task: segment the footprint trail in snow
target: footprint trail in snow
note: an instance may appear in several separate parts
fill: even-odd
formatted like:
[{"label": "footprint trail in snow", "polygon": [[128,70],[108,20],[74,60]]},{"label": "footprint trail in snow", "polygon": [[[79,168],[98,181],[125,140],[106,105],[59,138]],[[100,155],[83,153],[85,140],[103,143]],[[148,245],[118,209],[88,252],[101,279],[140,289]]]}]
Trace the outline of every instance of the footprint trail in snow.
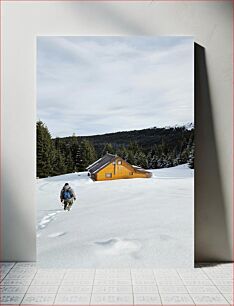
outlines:
[{"label": "footprint trail in snow", "polygon": [[60,210],[57,211],[53,213],[51,213],[43,217],[39,223],[37,227],[37,230],[41,230],[45,228],[50,222],[56,219],[56,215],[62,211]]}]

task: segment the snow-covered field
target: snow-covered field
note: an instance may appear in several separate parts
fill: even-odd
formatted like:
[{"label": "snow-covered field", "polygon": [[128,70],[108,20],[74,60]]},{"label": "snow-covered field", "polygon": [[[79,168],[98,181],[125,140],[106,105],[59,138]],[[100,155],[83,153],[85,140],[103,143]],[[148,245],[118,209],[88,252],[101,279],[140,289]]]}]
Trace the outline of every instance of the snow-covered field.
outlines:
[{"label": "snow-covered field", "polygon": [[[37,213],[38,259],[39,265],[43,267],[78,268],[94,268],[101,267],[105,268],[144,267],[152,268],[177,267],[193,267],[194,244],[193,237],[193,219],[194,205],[193,200],[194,172],[185,165],[157,170],[152,170],[154,176],[149,179],[133,179],[98,182],[94,182],[87,176],[87,172],[75,173],[37,180]],[[59,199],[59,193],[65,182],[69,182],[77,194],[77,199],[70,212],[64,211]]]}]

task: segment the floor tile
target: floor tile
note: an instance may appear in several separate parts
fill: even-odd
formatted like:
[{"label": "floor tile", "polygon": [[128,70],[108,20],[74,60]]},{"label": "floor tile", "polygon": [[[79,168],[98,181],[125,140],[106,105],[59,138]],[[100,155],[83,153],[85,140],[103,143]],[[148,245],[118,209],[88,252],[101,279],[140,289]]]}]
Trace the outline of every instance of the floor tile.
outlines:
[{"label": "floor tile", "polygon": [[190,296],[187,294],[161,294],[162,304],[169,305],[186,305],[186,306],[190,305],[194,305],[194,303]]},{"label": "floor tile", "polygon": [[233,276],[231,274],[229,275],[225,273],[226,274],[210,274],[208,275],[209,279],[215,279],[226,280],[224,279],[229,280],[233,280]]},{"label": "floor tile", "polygon": [[115,272],[111,273],[112,272],[101,273],[97,273],[96,271],[95,276],[95,278],[99,279],[102,278],[110,278],[123,279],[127,279],[131,278],[131,276],[130,272],[128,273],[122,272],[124,273],[119,272]]},{"label": "floor tile", "polygon": [[33,267],[15,267],[17,266],[13,267],[11,270],[11,273],[20,273],[24,274],[22,273],[27,273],[32,272],[30,273],[37,272],[38,269]]},{"label": "floor tile", "polygon": [[153,274],[153,276],[149,275],[150,276],[144,276],[140,275],[138,276],[132,276],[132,281],[140,281],[138,280],[146,281],[150,281],[154,283],[155,282],[155,278]]},{"label": "floor tile", "polygon": [[42,277],[43,276],[38,276],[36,275],[33,280],[36,282],[39,281],[39,282],[41,281],[56,282],[58,283],[62,281],[63,278],[61,277],[51,276],[53,275],[49,276],[51,275],[44,276]]},{"label": "floor tile", "polygon": [[164,268],[166,269],[153,269],[154,274],[159,275],[177,275],[177,273],[176,269],[168,269]]},{"label": "floor tile", "polygon": [[1,276],[3,274],[10,273],[8,272],[12,270],[12,268],[8,267],[1,267],[0,265],[0,272]]},{"label": "floor tile", "polygon": [[177,273],[181,276],[188,277],[192,276],[193,277],[197,277],[204,276],[207,274],[205,273],[200,269],[199,270],[197,269],[191,270],[193,269],[189,270],[185,271],[186,270],[179,270],[178,268]]},{"label": "floor tile", "polygon": [[83,273],[83,274],[87,273],[90,274],[90,273],[94,274],[96,270],[94,269],[85,268],[87,269],[83,268],[85,269],[73,268],[71,269],[65,269],[66,273],[80,273],[78,274]]},{"label": "floor tile", "polygon": [[40,274],[43,275],[63,275],[68,271],[65,269],[37,269],[37,274],[40,275]]},{"label": "floor tile", "polygon": [[192,273],[194,272],[188,273],[182,273],[178,272],[178,275],[182,278],[197,278],[195,279],[202,278],[207,278],[207,274],[203,273],[204,272],[196,273]]},{"label": "floor tile", "polygon": [[15,267],[29,267],[27,268],[33,267],[33,268],[37,267],[37,263],[35,262],[19,262],[15,264]]},{"label": "floor tile", "polygon": [[171,285],[168,286],[164,285],[159,285],[158,288],[160,294],[187,294],[188,292],[185,286],[181,286]]},{"label": "floor tile", "polygon": [[223,294],[224,298],[231,304],[233,305],[234,301],[233,298],[233,294]]},{"label": "floor tile", "polygon": [[91,300],[91,305],[133,305],[133,296],[130,294],[93,294]]},{"label": "floor tile", "polygon": [[206,275],[180,275],[181,279],[184,280],[188,279],[197,280],[209,280],[209,277]]},{"label": "floor tile", "polygon": [[1,281],[7,276],[8,272],[4,272],[6,273],[1,273],[0,275],[0,279]]},{"label": "floor tile", "polygon": [[112,279],[95,279],[94,281],[94,285],[131,285],[132,283],[130,279],[128,280]]},{"label": "floor tile", "polygon": [[218,306],[224,305],[228,305],[228,303],[226,299],[220,294],[190,294],[194,301],[196,305],[213,305],[220,305]]},{"label": "floor tile", "polygon": [[15,262],[0,262],[0,267],[5,267],[12,268],[15,264]]},{"label": "floor tile", "polygon": [[206,277],[206,274],[203,272],[188,272],[184,273],[182,272],[178,272],[178,275],[181,277],[189,278],[194,277]]},{"label": "floor tile", "polygon": [[138,285],[134,285],[133,288],[133,293],[136,294],[143,294],[158,293],[158,289],[156,285],[150,285],[146,286]]},{"label": "floor tile", "polygon": [[30,284],[32,280],[30,279],[5,279],[1,281],[1,285],[14,286],[21,286],[28,285]]},{"label": "floor tile", "polygon": [[168,279],[163,279],[157,280],[156,278],[156,284],[159,285],[179,285],[183,286],[184,284],[182,280],[180,279],[181,280],[176,280],[170,279],[172,280]]},{"label": "floor tile", "polygon": [[100,286],[102,285],[96,286],[97,285],[93,286],[93,294],[124,294],[128,293],[132,294],[132,286],[130,285],[123,286],[114,285],[116,286],[110,285],[106,285]]},{"label": "floor tile", "polygon": [[167,274],[160,274],[154,273],[155,278],[158,279],[167,279],[171,278],[176,279],[181,279],[178,273],[172,274],[173,275]]},{"label": "floor tile", "polygon": [[56,296],[55,303],[53,304],[58,305],[89,305],[91,297],[91,295],[89,294],[59,294]]},{"label": "floor tile", "polygon": [[131,275],[131,270],[129,269],[102,269],[104,270],[100,269],[96,269],[95,271],[95,275],[117,275],[115,276],[122,275]]},{"label": "floor tile", "polygon": [[155,285],[156,283],[155,279],[147,279],[149,280],[145,279],[133,279],[132,282],[133,285]]},{"label": "floor tile", "polygon": [[78,294],[82,293],[82,294],[86,293],[87,294],[91,294],[92,290],[92,285],[61,285],[58,292],[60,294]]},{"label": "floor tile", "polygon": [[161,300],[159,295],[157,294],[134,294],[134,305],[161,305]]},{"label": "floor tile", "polygon": [[66,280],[62,280],[62,284],[65,285],[92,285],[93,283],[93,279],[64,279]]},{"label": "floor tile", "polygon": [[66,271],[65,273],[65,269],[64,271],[57,270],[59,271],[53,270],[49,270],[50,269],[46,270],[38,270],[37,272],[37,276],[43,276],[41,277],[47,276],[47,275],[60,277],[65,275]]},{"label": "floor tile", "polygon": [[95,273],[97,274],[95,275],[102,274],[130,274],[130,269],[96,269]]},{"label": "floor tile", "polygon": [[109,279],[124,280],[131,280],[131,276],[130,274],[128,275],[113,275],[109,274],[111,275],[95,275],[95,279],[98,280]]},{"label": "floor tile", "polygon": [[233,286],[231,285],[217,285],[218,290],[222,293],[227,293],[232,294],[233,292]]},{"label": "floor tile", "polygon": [[68,271],[70,271],[69,269],[53,268],[38,268],[37,271],[38,269],[38,273],[46,273],[59,274],[63,274]]},{"label": "floor tile", "polygon": [[195,286],[199,286],[199,285],[203,286],[208,285],[212,286],[213,284],[211,280],[196,280],[190,279],[186,279],[181,281],[187,286],[188,285]]},{"label": "floor tile", "polygon": [[32,305],[36,304],[41,305],[52,305],[54,301],[55,297],[55,294],[26,294],[22,302],[22,304]]},{"label": "floor tile", "polygon": [[73,273],[75,274],[66,274],[63,279],[65,280],[70,279],[94,279],[94,275],[92,274],[77,274]]},{"label": "floor tile", "polygon": [[29,287],[27,293],[34,294],[53,294],[57,293],[59,287],[58,285],[56,286],[51,285],[43,286],[35,286],[33,285]]},{"label": "floor tile", "polygon": [[[188,305],[196,303],[199,305],[227,305],[232,302],[233,298],[232,294],[233,276],[232,271],[233,265],[225,265],[221,264],[214,266],[204,265],[200,268],[192,269],[131,269],[97,269],[97,272],[93,269],[48,269],[42,268],[38,269],[35,263],[21,263],[0,265],[0,276],[5,278],[1,281],[0,288],[1,295],[2,300],[1,304],[19,304],[22,299],[24,304],[44,304],[51,305],[54,301],[56,295],[56,302],[65,305],[88,305],[91,301],[93,305],[134,305],[160,305],[161,299],[165,305],[175,304]],[[91,300],[91,292],[93,293]]]},{"label": "floor tile", "polygon": [[9,274],[3,279],[19,279],[26,280],[24,279],[28,280],[26,279],[32,280],[34,278],[35,274],[20,274],[22,275],[18,274]]},{"label": "floor tile", "polygon": [[153,270],[151,269],[131,269],[131,275],[138,274],[151,275],[153,274]]},{"label": "floor tile", "polygon": [[211,293],[219,293],[218,289],[214,286],[186,286],[187,289],[189,293],[208,293],[206,294]]},{"label": "floor tile", "polygon": [[215,285],[228,286],[226,285],[230,286],[233,286],[233,280],[229,279],[212,279],[212,281]]},{"label": "floor tile", "polygon": [[17,274],[12,274],[11,276],[10,272],[4,279],[16,279],[25,280],[23,279],[28,280],[32,280],[34,278],[34,274],[27,275]]},{"label": "floor tile", "polygon": [[149,274],[144,274],[138,273],[132,274],[131,277],[132,279],[137,278],[141,278],[141,277],[145,279],[154,279],[155,278],[155,274],[154,276],[153,271],[151,274],[147,273]]},{"label": "floor tile", "polygon": [[43,279],[34,279],[31,284],[31,285],[35,286],[39,286],[54,285],[58,285],[62,282],[61,281],[60,279],[45,279],[41,278]]},{"label": "floor tile", "polygon": [[65,277],[70,276],[74,276],[89,277],[93,277],[95,276],[95,272],[89,272],[91,273],[85,272],[86,273],[82,272],[78,272],[76,271],[68,272],[66,270],[65,275]]},{"label": "floor tile", "polygon": [[7,305],[20,304],[20,303],[22,300],[24,296],[24,294],[1,294],[0,297],[0,304],[3,305]]},{"label": "floor tile", "polygon": [[181,277],[178,275],[170,275],[172,276],[168,275],[155,275],[155,278],[158,280],[162,280],[160,279],[165,280],[163,279],[169,280],[173,279],[174,280],[181,280]]},{"label": "floor tile", "polygon": [[22,294],[26,293],[26,292],[28,288],[28,286],[8,286],[4,285],[6,286],[0,286],[0,293],[3,294]]}]

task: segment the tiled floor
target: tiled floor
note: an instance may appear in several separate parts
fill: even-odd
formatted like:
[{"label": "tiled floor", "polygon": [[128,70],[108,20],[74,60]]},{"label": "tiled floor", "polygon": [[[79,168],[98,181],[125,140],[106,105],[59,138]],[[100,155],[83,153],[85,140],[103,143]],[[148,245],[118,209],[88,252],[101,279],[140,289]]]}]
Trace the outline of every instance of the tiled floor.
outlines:
[{"label": "tiled floor", "polygon": [[0,263],[1,288],[0,301],[0,305],[26,305],[100,305],[213,305],[233,305],[233,264],[198,264],[195,269],[101,269],[91,270],[93,269],[60,269],[54,270],[37,268],[35,263],[5,263]]}]

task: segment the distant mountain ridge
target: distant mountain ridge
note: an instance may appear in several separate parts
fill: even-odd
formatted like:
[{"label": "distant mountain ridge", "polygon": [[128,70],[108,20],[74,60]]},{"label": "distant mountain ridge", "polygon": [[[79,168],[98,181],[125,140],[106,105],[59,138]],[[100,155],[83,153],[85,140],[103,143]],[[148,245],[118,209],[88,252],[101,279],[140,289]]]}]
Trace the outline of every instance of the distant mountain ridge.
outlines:
[{"label": "distant mountain ridge", "polygon": [[52,139],[49,131],[47,127],[42,121],[37,121],[37,177],[44,177],[75,172],[85,171],[90,164],[107,153],[116,154],[131,164],[139,166],[146,169],[155,169],[176,166],[182,164],[188,163],[191,169],[194,167],[194,128],[192,124],[181,126],[167,127],[159,128],[155,127],[138,130],[113,132],[100,135],[82,136],[59,137]]},{"label": "distant mountain ridge", "polygon": [[103,148],[107,143],[111,144],[116,149],[123,145],[124,146],[128,146],[132,142],[136,142],[142,147],[143,151],[147,151],[154,145],[158,145],[164,143],[168,145],[171,149],[183,139],[183,137],[186,142],[190,138],[194,136],[194,127],[193,123],[189,123],[181,126],[167,127],[152,127],[138,130],[122,131],[115,132],[111,133],[100,134],[88,136],[77,136],[63,137],[59,139],[68,142],[75,137],[79,140],[86,139],[90,141],[94,146],[99,156]]}]

